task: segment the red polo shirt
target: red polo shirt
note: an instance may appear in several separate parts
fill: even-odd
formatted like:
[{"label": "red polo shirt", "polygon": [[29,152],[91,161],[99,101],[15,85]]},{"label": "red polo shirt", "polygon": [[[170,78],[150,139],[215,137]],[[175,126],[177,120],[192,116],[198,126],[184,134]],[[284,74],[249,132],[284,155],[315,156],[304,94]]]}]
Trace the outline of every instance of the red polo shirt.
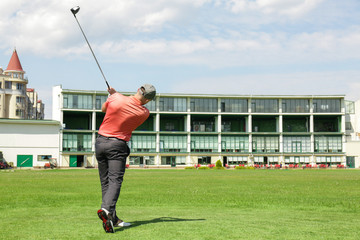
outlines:
[{"label": "red polo shirt", "polygon": [[123,95],[119,93],[114,93],[109,97],[105,103],[107,108],[105,116],[99,130],[99,134],[103,136],[110,137],[115,137],[129,142],[133,131],[145,121],[149,116],[149,111],[146,107],[142,106],[140,101],[133,96],[128,97]]}]

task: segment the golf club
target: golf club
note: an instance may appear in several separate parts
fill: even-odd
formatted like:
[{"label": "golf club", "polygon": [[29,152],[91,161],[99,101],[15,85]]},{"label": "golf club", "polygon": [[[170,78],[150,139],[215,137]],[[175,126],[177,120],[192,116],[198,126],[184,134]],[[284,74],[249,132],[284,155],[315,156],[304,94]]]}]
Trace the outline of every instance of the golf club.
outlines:
[{"label": "golf club", "polygon": [[78,20],[76,16],[77,13],[79,12],[80,8],[81,7],[78,6],[74,7],[70,9],[74,16],[84,37],[90,49],[95,60],[104,79],[106,84],[107,84],[108,89],[110,89],[110,87],[103,72],[95,55],[87,38]]}]

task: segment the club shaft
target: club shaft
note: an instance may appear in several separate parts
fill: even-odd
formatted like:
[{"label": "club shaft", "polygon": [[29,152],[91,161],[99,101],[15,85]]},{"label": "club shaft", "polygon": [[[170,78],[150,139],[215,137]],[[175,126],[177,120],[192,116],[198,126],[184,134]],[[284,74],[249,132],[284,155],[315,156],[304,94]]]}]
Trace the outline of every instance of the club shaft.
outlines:
[{"label": "club shaft", "polygon": [[74,15],[74,16],[83,35],[88,45],[95,60],[102,75],[108,88],[109,90],[110,88],[110,87],[103,72],[99,63],[96,57],[88,40],[78,20],[75,14]]}]

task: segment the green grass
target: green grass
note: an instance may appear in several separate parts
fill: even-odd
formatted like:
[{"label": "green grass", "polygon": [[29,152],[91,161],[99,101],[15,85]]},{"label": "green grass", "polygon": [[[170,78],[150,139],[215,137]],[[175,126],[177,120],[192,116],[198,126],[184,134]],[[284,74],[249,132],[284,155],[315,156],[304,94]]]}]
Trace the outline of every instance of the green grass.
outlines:
[{"label": "green grass", "polygon": [[101,203],[100,186],[96,169],[87,170],[30,170],[0,171],[0,239],[167,239],[308,239],[358,239],[360,230],[360,170],[354,170],[187,170],[127,170],[118,206],[118,215],[126,221],[133,223],[130,228],[118,228],[115,234],[105,234],[96,213]]}]

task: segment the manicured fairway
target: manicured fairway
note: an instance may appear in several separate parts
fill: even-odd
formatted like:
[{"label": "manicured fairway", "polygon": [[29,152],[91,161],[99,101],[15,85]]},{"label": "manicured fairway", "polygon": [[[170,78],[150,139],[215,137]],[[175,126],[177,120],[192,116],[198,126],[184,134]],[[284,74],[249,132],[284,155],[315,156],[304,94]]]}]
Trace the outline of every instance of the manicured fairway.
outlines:
[{"label": "manicured fairway", "polygon": [[123,187],[118,205],[118,215],[125,220],[132,223],[131,227],[117,229],[116,234],[105,234],[96,213],[101,202],[100,186],[96,169],[84,170],[30,170],[0,171],[0,239],[152,239],[190,239],[312,239],[359,239],[360,233],[360,170],[132,170],[127,170]]}]

